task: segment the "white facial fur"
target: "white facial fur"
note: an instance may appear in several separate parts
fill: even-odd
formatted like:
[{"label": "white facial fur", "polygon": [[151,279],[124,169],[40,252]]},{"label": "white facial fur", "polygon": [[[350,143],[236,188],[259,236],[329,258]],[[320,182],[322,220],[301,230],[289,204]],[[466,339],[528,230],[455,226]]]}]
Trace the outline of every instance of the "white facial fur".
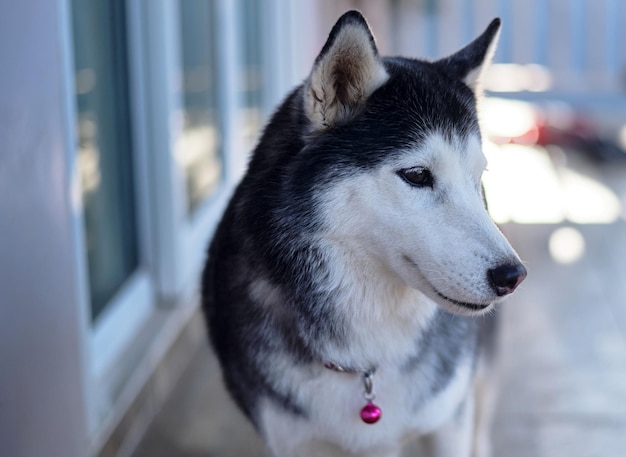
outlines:
[{"label": "white facial fur", "polygon": [[[379,265],[380,279],[400,281],[424,294],[450,311],[462,314],[470,314],[485,311],[469,309],[454,302],[483,306],[493,303],[499,298],[489,283],[488,271],[502,264],[519,262],[517,255],[490,218],[484,206],[480,188],[480,179],[486,163],[478,136],[472,136],[467,141],[459,139],[448,141],[440,134],[431,134],[419,149],[408,151],[392,163],[388,162],[374,170],[346,178],[333,189],[331,196],[325,202],[328,225],[331,231],[325,236],[339,242],[363,262]],[[429,169],[434,179],[433,187],[414,188],[396,174],[400,170],[419,166]]]}]

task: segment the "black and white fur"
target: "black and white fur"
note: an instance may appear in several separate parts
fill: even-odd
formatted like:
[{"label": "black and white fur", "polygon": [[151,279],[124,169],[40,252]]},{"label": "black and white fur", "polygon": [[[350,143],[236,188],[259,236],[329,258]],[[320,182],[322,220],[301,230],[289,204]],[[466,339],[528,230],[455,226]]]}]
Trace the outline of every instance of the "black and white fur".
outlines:
[{"label": "black and white fur", "polygon": [[[406,439],[419,435],[427,438],[433,456],[469,457],[475,447],[473,385],[487,313],[500,298],[513,290],[526,274],[516,254],[488,216],[483,201],[480,178],[485,167],[476,109],[481,74],[493,54],[500,23],[496,18],[479,38],[452,56],[435,62],[380,56],[366,21],[358,12],[350,12],[338,19],[307,80],[289,95],[269,122],[213,239],[203,277],[203,304],[212,340],[229,391],[276,456],[398,456]],[[360,374],[335,372],[324,367],[326,361],[357,369],[376,368],[374,388],[383,419],[371,426],[360,421],[359,412],[365,403]]]}]

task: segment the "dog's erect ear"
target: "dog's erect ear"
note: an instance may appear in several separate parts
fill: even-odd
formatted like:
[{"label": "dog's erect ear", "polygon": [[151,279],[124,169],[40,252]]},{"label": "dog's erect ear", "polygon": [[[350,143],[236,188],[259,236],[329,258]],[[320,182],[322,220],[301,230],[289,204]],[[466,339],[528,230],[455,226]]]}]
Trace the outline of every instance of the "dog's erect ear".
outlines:
[{"label": "dog's erect ear", "polygon": [[454,77],[461,80],[471,88],[478,96],[482,91],[480,84],[482,75],[491,62],[497,45],[501,22],[499,18],[495,18],[489,25],[482,35],[481,35],[468,45],[459,51],[452,55],[436,62],[437,64]]},{"label": "dog's erect ear", "polygon": [[305,84],[304,104],[306,113],[315,130],[324,129],[350,120],[362,109],[368,97],[388,79],[388,75],[379,57],[373,36],[363,16],[358,11],[350,11],[342,16],[334,26],[325,45],[316,59],[311,73]]}]

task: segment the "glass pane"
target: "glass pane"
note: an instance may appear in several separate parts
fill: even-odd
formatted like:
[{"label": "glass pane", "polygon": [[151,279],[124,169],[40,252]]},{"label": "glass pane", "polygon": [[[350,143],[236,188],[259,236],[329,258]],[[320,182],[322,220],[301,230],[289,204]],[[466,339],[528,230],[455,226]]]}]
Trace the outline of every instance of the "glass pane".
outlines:
[{"label": "glass pane", "polygon": [[77,114],[78,158],[82,186],[91,300],[92,320],[96,319],[116,292],[138,264],[138,252],[134,200],[133,173],[127,66],[125,4],[119,1],[112,2],[96,0],[72,0],[72,5]]},{"label": "glass pane", "polygon": [[244,134],[250,148],[258,137],[263,120],[263,72],[262,67],[263,57],[262,52],[264,35],[261,28],[262,14],[261,8],[262,3],[257,0],[238,0],[240,24],[238,29],[241,35],[239,42],[241,47],[239,55],[241,56],[239,86],[242,92],[242,124],[244,128]]},{"label": "glass pane", "polygon": [[187,211],[190,216],[206,199],[215,190],[221,175],[220,145],[221,141],[218,122],[216,54],[215,49],[217,38],[215,19],[215,2],[204,0],[180,0],[182,75],[183,89],[184,131],[178,146],[179,158],[185,169],[187,193]]}]

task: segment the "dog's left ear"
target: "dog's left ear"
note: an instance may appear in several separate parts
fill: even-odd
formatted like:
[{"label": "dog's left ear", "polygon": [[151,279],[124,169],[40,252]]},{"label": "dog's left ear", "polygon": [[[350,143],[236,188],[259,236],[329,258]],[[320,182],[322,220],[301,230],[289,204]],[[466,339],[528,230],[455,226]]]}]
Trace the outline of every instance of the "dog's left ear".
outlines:
[{"label": "dog's left ear", "polygon": [[456,78],[461,80],[473,90],[478,95],[482,94],[481,79],[485,70],[490,64],[496,49],[500,30],[501,22],[499,18],[495,18],[481,35],[468,45],[459,51],[452,55],[436,62],[436,64],[449,74]]},{"label": "dog's left ear", "polygon": [[358,114],[365,104],[369,96],[389,78],[381,60],[372,34],[367,23],[361,14],[355,10],[344,14],[333,27],[325,45],[316,59],[311,73],[304,85],[304,106],[306,114],[312,124],[314,130],[322,130],[348,121]]}]

